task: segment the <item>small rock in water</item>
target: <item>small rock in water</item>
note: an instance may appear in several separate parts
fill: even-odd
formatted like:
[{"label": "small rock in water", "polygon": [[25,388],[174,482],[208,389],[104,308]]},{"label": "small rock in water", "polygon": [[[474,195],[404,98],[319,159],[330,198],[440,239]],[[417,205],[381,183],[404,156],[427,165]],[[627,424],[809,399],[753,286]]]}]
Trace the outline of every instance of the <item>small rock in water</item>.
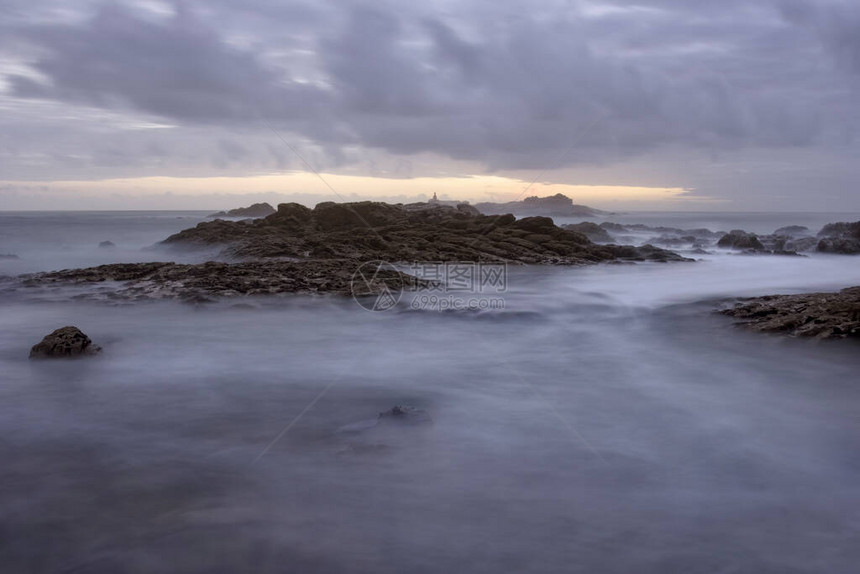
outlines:
[{"label": "small rock in water", "polygon": [[57,358],[93,355],[101,351],[101,347],[94,345],[89,337],[76,327],[72,326],[65,326],[45,336],[41,342],[33,346],[30,352],[29,358]]},{"label": "small rock in water", "polygon": [[431,419],[429,415],[425,410],[407,405],[396,405],[391,409],[380,413],[378,417],[381,420],[394,420],[412,423],[412,424],[431,422]]},{"label": "small rock in water", "polygon": [[99,243],[99,247],[102,248],[115,248],[116,246],[113,242],[109,241],[103,241]]},{"label": "small rock in water", "polygon": [[16,260],[20,258],[16,254],[12,254],[0,254],[0,259],[5,259]]}]

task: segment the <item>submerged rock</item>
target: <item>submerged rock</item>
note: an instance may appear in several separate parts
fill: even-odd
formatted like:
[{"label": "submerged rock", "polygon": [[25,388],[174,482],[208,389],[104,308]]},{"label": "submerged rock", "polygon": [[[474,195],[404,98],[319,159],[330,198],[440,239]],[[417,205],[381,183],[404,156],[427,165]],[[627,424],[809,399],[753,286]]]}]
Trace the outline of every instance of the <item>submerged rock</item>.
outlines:
[{"label": "submerged rock", "polygon": [[42,341],[32,347],[29,356],[31,358],[66,358],[80,356],[94,355],[101,351],[101,348],[93,344],[90,338],[75,326],[66,326],[56,330],[44,337]]},{"label": "submerged rock", "polygon": [[385,421],[394,421],[415,424],[428,423],[433,421],[428,413],[423,409],[407,405],[397,405],[392,408],[379,414],[378,418],[380,422]]},{"label": "submerged rock", "polygon": [[109,241],[103,241],[98,244],[99,248],[115,248],[116,246],[113,242]]},{"label": "submerged rock", "polygon": [[816,293],[796,295],[776,295],[745,299],[735,307],[722,310],[722,314],[745,320],[742,324],[754,330],[766,332],[778,332],[796,336],[824,338],[860,338],[860,287],[851,287],[836,293]]},{"label": "submerged rock", "polygon": [[16,260],[20,259],[18,255],[12,254],[4,254],[0,253],[0,260],[4,259],[11,260]]}]

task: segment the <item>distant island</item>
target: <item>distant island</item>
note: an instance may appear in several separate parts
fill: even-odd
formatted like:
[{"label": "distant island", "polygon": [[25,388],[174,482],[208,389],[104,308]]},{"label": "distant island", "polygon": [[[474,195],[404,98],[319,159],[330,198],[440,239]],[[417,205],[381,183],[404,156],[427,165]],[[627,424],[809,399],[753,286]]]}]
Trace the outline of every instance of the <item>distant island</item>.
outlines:
[{"label": "distant island", "polygon": [[531,196],[521,201],[515,201],[502,203],[486,202],[479,203],[473,206],[485,215],[493,215],[510,213],[516,216],[579,217],[590,217],[611,215],[611,213],[583,205],[574,204],[572,199],[563,194],[559,193],[552,196],[545,197]]},{"label": "distant island", "polygon": [[247,207],[234,209],[227,211],[221,211],[208,215],[207,218],[222,218],[226,217],[235,218],[261,218],[266,217],[276,212],[276,209],[267,203],[256,203]]}]

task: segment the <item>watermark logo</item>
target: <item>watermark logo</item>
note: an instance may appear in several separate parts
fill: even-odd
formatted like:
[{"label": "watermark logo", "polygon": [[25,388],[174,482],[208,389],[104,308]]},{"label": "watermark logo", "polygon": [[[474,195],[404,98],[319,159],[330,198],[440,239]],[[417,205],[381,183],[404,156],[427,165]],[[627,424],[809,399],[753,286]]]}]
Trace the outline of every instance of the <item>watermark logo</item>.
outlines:
[{"label": "watermark logo", "polygon": [[384,261],[363,262],[353,274],[350,286],[353,299],[363,308],[370,311],[384,311],[395,307],[400,300],[404,289],[405,283],[403,274],[393,265]]},{"label": "watermark logo", "polygon": [[371,311],[383,311],[396,307],[405,292],[412,292],[409,307],[415,310],[497,310],[505,308],[505,299],[491,296],[507,292],[507,268],[505,263],[451,262],[417,262],[403,266],[409,271],[402,273],[391,263],[376,261],[362,264],[352,277],[352,297],[364,308]]}]

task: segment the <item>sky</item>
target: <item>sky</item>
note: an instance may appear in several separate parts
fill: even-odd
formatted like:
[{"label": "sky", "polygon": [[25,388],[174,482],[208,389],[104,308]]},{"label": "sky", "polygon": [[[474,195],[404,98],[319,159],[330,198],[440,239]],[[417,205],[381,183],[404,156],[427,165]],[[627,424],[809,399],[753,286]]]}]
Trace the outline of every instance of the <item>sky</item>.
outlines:
[{"label": "sky", "polygon": [[608,209],[751,211],[860,211],[860,3],[855,0],[535,0],[313,1],[298,0],[108,1],[0,0],[0,209],[223,209],[260,201],[422,200],[436,192],[443,199],[510,201],[530,195],[564,193],[580,203]]}]

